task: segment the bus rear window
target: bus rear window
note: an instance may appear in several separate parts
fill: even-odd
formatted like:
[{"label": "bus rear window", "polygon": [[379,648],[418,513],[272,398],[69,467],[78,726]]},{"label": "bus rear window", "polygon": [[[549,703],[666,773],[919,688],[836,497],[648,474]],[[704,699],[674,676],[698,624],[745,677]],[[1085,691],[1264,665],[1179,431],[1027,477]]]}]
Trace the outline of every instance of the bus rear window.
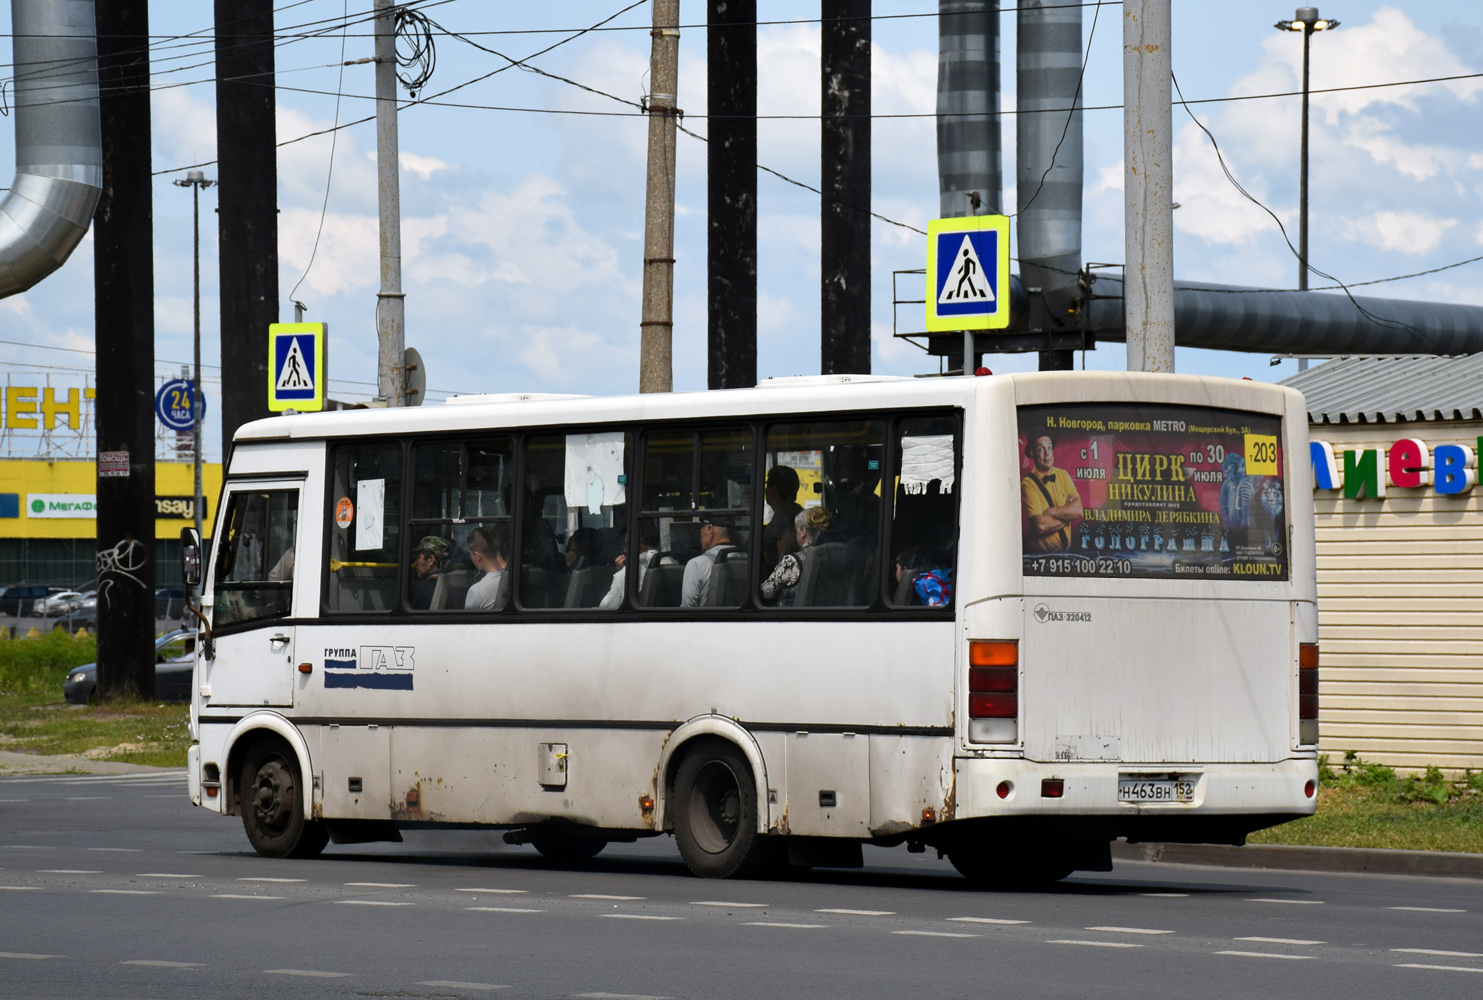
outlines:
[{"label": "bus rear window", "polygon": [[1207,408],[1128,404],[1063,404],[1020,408],[1018,416],[1023,563],[1025,576],[1152,578],[1200,577],[1245,580],[1286,580],[1289,576],[1281,419],[1271,415]]}]

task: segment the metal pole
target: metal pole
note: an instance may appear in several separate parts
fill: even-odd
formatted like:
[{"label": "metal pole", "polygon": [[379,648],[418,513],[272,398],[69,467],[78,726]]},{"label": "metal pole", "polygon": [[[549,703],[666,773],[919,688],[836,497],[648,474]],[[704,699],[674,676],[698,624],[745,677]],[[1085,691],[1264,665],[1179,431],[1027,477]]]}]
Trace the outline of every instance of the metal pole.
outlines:
[{"label": "metal pole", "polygon": [[379,398],[394,407],[405,406],[405,297],[401,288],[401,258],[399,204],[398,131],[396,97],[395,0],[375,0],[375,71],[379,224],[380,234],[380,289],[377,294],[378,366],[377,385]]},{"label": "metal pole", "polygon": [[673,386],[672,343],[673,259],[677,100],[677,71],[679,36],[679,0],[654,0],[652,7],[651,89],[647,106],[649,122],[639,388],[641,392],[670,392]]},{"label": "metal pole", "polygon": [[[1303,34],[1303,65],[1300,155],[1300,195],[1298,291],[1308,290],[1308,180],[1309,158],[1309,64],[1310,42],[1314,27],[1305,23]],[[1307,370],[1308,359],[1301,357],[1298,361],[1299,372]]]},{"label": "metal pole", "polygon": [[869,374],[871,362],[871,70],[871,0],[823,0],[820,7],[822,21],[821,51],[821,374],[852,373]]},{"label": "metal pole", "polygon": [[202,444],[203,391],[202,386],[201,335],[200,254],[199,211],[199,194],[203,183],[192,183],[193,202],[194,268],[194,367],[192,408],[193,430],[194,496],[194,524],[198,537],[201,533],[203,525]]},{"label": "metal pole", "polygon": [[757,381],[757,5],[756,0],[707,0],[707,72],[710,118],[707,148],[708,286],[708,388],[717,389],[754,386]]},{"label": "metal pole", "polygon": [[1128,370],[1171,373],[1175,370],[1174,335],[1170,49],[1171,33],[1170,0],[1125,0],[1123,7],[1123,59],[1125,178],[1125,296]]}]

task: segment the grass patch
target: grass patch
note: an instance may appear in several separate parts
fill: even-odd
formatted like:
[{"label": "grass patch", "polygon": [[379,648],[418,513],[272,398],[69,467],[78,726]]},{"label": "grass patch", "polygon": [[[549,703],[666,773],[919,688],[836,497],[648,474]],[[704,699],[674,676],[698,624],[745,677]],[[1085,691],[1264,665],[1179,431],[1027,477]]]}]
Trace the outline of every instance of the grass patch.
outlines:
[{"label": "grass patch", "polygon": [[1392,768],[1364,761],[1351,751],[1337,770],[1329,764],[1328,755],[1321,755],[1316,815],[1250,835],[1250,843],[1375,848],[1483,853],[1483,774],[1468,772],[1459,780],[1447,780],[1436,767],[1429,767],[1423,775],[1399,776]]},{"label": "grass patch", "polygon": [[62,685],[67,673],[73,668],[96,660],[96,639],[90,636],[78,638],[61,630],[54,630],[38,637],[0,641],[0,696],[53,696],[57,701],[62,698]]}]

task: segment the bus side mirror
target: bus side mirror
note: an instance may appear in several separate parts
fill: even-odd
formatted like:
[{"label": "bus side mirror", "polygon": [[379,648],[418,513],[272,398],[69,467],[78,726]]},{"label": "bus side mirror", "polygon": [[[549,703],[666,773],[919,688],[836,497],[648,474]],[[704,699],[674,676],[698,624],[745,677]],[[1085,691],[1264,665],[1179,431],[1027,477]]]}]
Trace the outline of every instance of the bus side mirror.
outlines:
[{"label": "bus side mirror", "polygon": [[186,587],[190,589],[198,588],[202,581],[201,553],[202,543],[199,532],[193,527],[186,527],[181,530],[180,540],[181,544],[180,557],[182,578]]}]

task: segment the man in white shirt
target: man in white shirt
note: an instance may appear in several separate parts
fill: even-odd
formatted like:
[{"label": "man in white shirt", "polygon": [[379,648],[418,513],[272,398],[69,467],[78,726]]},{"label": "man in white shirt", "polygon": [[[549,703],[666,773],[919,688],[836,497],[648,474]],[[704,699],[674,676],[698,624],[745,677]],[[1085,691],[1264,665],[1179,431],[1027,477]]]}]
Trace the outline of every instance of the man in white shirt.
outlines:
[{"label": "man in white shirt", "polygon": [[699,607],[704,605],[717,559],[722,553],[735,547],[731,542],[732,521],[728,518],[703,519],[701,523],[700,536],[702,552],[687,562],[682,579],[681,607]]},{"label": "man in white shirt", "polygon": [[505,582],[507,570],[507,560],[504,553],[503,539],[497,525],[483,525],[473,529],[469,534],[466,542],[471,562],[485,574],[469,588],[465,601],[465,610],[502,610],[506,597]]}]

